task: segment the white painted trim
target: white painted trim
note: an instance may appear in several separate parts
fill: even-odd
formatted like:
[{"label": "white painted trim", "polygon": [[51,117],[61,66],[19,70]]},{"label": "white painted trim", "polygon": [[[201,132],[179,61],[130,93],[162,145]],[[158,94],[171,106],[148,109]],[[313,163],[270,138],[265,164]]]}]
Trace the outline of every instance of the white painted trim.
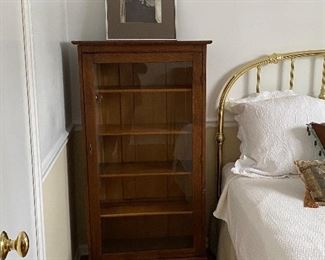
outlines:
[{"label": "white painted trim", "polygon": [[217,122],[218,121],[217,117],[207,117],[206,120],[206,122]]},{"label": "white painted trim", "polygon": [[217,127],[217,120],[207,120],[206,123],[206,128],[213,128]]},{"label": "white painted trim", "polygon": [[32,21],[31,19],[30,0],[21,0],[22,23],[23,29],[24,50],[25,58],[26,80],[26,90],[28,105],[29,129],[31,152],[32,175],[33,185],[33,192],[32,196],[34,201],[35,229],[36,251],[37,259],[46,259],[45,244],[44,215],[43,217],[43,199],[42,192],[40,151],[39,138],[39,133],[37,109],[37,104],[35,74],[33,46]]},{"label": "white painted trim", "polygon": [[238,125],[236,121],[232,120],[225,120],[224,122],[224,126],[227,127],[237,127]]},{"label": "white painted trim", "polygon": [[50,151],[42,162],[42,183],[43,183],[49,174],[49,173],[53,167],[59,156],[66,145],[69,139],[69,135],[70,131],[64,132],[61,136]]},{"label": "white painted trim", "polygon": [[[217,127],[217,125],[218,119],[216,118],[207,118],[206,123],[207,128],[210,128]],[[228,119],[226,118],[224,122],[224,126],[227,127],[235,127],[237,126],[237,122],[233,119]]]}]

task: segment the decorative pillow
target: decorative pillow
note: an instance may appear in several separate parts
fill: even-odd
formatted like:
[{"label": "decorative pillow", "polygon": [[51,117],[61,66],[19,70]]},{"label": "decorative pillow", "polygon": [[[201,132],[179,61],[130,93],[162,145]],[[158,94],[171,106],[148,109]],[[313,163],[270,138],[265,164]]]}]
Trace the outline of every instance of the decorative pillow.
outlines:
[{"label": "decorative pillow", "polygon": [[234,173],[249,176],[260,176],[283,177],[297,172],[293,162],[300,159],[309,160],[316,159],[310,139],[306,134],[305,129],[307,122],[325,122],[325,101],[320,99],[307,96],[295,95],[290,95],[255,101],[241,103],[239,102],[233,103],[231,111],[235,113],[235,119],[239,124],[238,137],[241,141],[241,155],[240,159],[236,161],[235,166],[232,170]]},{"label": "decorative pillow", "polygon": [[317,154],[318,152],[319,158],[325,159],[325,123],[321,124],[314,123],[310,123],[309,125],[308,123],[307,129],[308,135],[313,137],[314,139],[314,146],[316,149]]},{"label": "decorative pillow", "polygon": [[301,177],[305,184],[306,191],[305,195],[304,204],[307,207],[312,207],[314,208],[320,205],[325,205],[325,160],[317,160],[309,161],[299,160],[294,162],[297,167]]}]

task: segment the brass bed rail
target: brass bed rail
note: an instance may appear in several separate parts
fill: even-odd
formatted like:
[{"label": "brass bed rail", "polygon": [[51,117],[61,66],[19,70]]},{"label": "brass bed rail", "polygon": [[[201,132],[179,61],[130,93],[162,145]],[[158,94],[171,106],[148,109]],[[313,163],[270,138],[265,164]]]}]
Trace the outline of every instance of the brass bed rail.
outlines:
[{"label": "brass bed rail", "polygon": [[225,140],[224,135],[224,118],[225,106],[227,99],[229,93],[232,88],[237,80],[242,76],[251,70],[256,68],[257,72],[256,79],[256,92],[259,93],[260,91],[261,67],[271,64],[277,64],[287,60],[291,60],[290,67],[290,77],[289,86],[292,90],[294,83],[295,60],[299,58],[324,56],[321,83],[319,98],[325,99],[325,50],[309,50],[307,51],[301,51],[295,52],[274,54],[265,56],[251,61],[245,64],[236,70],[229,78],[223,87],[220,96],[218,107],[218,124],[216,137],[217,147],[217,196],[219,199],[221,192],[222,173],[223,161],[223,144]]}]

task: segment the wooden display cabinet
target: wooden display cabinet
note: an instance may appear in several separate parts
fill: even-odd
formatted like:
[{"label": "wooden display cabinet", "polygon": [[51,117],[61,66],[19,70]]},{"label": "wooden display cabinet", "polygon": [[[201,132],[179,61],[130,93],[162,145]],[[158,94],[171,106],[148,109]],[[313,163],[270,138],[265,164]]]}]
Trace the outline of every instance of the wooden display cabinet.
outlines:
[{"label": "wooden display cabinet", "polygon": [[88,220],[89,242],[91,259],[115,259],[200,258],[205,256],[205,176],[204,172],[205,156],[205,70],[207,41],[105,41],[101,42],[72,42],[78,45],[82,93],[82,109],[87,151],[88,209]]}]

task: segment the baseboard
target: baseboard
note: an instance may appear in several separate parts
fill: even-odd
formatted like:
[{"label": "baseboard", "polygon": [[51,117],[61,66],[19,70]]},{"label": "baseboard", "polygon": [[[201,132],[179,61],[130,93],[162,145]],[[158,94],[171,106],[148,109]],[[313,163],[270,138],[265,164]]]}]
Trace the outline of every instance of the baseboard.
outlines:
[{"label": "baseboard", "polygon": [[81,257],[87,255],[89,255],[89,251],[88,246],[89,245],[83,244],[81,245],[80,245],[77,247],[74,260],[80,260]]}]

